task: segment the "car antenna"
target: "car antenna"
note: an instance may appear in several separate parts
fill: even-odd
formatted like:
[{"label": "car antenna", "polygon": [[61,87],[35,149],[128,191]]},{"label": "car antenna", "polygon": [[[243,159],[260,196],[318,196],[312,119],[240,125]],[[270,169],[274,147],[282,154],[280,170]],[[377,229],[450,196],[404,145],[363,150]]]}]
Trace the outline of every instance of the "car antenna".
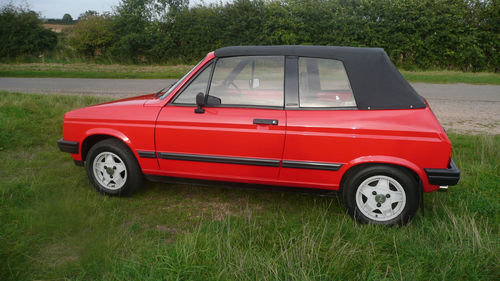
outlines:
[{"label": "car antenna", "polygon": [[157,98],[158,95],[162,93],[165,88],[162,88],[161,90],[156,93],[155,92],[154,98]]}]

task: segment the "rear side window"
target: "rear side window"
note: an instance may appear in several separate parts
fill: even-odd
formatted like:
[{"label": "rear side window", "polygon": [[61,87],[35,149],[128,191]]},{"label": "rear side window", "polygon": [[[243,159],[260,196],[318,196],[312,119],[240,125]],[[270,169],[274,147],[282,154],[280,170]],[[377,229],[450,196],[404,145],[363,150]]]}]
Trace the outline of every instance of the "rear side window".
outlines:
[{"label": "rear side window", "polygon": [[323,107],[355,107],[356,105],[347,75],[343,64],[341,61],[329,59],[311,58],[299,57],[299,99],[300,107],[310,107],[314,108]]},{"label": "rear side window", "polygon": [[221,105],[252,106],[262,106],[283,107],[284,101],[284,57],[280,56],[249,56],[245,57],[235,57],[221,58],[217,61],[211,83],[209,94],[211,96],[217,97],[221,99]]}]

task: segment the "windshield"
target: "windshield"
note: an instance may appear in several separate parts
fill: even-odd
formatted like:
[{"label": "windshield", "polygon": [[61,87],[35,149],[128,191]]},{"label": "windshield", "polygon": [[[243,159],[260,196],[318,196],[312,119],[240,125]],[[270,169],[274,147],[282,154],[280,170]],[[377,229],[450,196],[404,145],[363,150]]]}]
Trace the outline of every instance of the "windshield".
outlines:
[{"label": "windshield", "polygon": [[183,81],[203,62],[205,58],[204,58],[197,64],[187,73],[180,79],[175,82],[174,84],[170,85],[170,86],[166,92],[160,97],[160,101],[161,100],[169,96],[173,90],[177,88],[182,82]]}]

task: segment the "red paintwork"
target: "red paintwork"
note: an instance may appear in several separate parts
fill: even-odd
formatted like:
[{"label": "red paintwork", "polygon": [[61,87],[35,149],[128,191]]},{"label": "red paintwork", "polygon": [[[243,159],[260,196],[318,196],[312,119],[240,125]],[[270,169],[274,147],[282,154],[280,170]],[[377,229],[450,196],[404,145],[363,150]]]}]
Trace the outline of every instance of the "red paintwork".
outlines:
[{"label": "red paintwork", "polygon": [[[94,135],[108,135],[123,140],[134,153],[144,173],[148,174],[250,183],[294,186],[338,190],[343,175],[351,167],[365,163],[388,163],[406,167],[414,171],[422,181],[424,191],[428,192],[436,190],[438,186],[428,184],[423,168],[447,168],[450,159],[451,143],[429,107],[422,109],[394,110],[292,110],[241,108],[205,108],[205,114],[194,114],[194,107],[167,104],[196,72],[215,57],[210,52],[205,59],[167,98],[161,100],[148,95],[111,102],[75,110],[64,114],[64,140],[80,142],[80,152],[85,138]],[[222,156],[260,158],[282,160],[327,162],[344,164],[339,171],[309,170],[290,168],[255,166],[144,158],[138,158],[137,150]],[[273,126],[252,124],[254,118],[279,120],[279,125]],[[83,160],[80,154],[72,154],[73,160]],[[342,99],[348,99],[347,95],[340,94]]]},{"label": "red paintwork", "polygon": [[338,189],[341,178],[345,171],[354,166],[363,163],[386,163],[399,165],[409,168],[418,174],[422,180],[426,191],[431,191],[439,188],[428,184],[423,168],[436,167],[446,168],[448,164],[451,145],[446,135],[429,108],[412,110],[347,110],[325,111],[287,111],[287,133],[283,159],[301,161],[336,162],[344,164],[338,172],[333,173],[329,171],[292,169],[282,169],[280,173],[280,179],[294,182],[305,181],[326,187],[334,185],[334,189]]},{"label": "red paintwork", "polygon": [[[82,149],[82,143],[88,137],[94,135],[109,135],[120,139],[126,143],[135,154],[138,159],[140,164],[143,169],[158,169],[158,162],[154,159],[138,158],[136,150],[154,150],[154,138],[155,120],[161,107],[147,107],[143,104],[153,98],[153,94],[144,96],[96,105],[72,111],[65,114],[63,132],[64,137],[67,141],[71,139],[80,142],[80,152]],[[81,158],[81,154],[73,154],[73,160],[86,160]]]},{"label": "red paintwork", "polygon": [[[167,105],[163,108],[158,118],[156,135],[157,151],[179,153],[258,158],[281,160],[285,138],[286,119],[284,110],[240,108],[205,108],[205,114],[194,114],[194,107],[176,106]],[[204,178],[216,176],[220,179],[225,177],[243,179],[268,180],[277,180],[279,173],[279,167],[271,167],[223,164],[169,160],[159,159],[160,167],[164,175],[175,176],[187,176],[191,175]],[[253,118],[274,119],[279,121],[278,126],[260,125],[253,125]]]}]

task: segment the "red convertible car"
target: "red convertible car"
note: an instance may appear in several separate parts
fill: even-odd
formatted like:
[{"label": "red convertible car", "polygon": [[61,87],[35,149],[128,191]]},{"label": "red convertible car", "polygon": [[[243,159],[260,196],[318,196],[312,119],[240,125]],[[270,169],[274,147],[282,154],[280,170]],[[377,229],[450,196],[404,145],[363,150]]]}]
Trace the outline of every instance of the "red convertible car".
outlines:
[{"label": "red convertible car", "polygon": [[92,106],[68,112],[64,117],[63,139],[58,141],[59,149],[71,153],[76,165],[85,166],[89,178],[97,190],[109,195],[131,195],[141,184],[143,177],[155,180],[162,177],[173,179],[185,178],[209,181],[219,181],[304,188],[341,192],[349,214],[361,222],[392,225],[406,223],[417,211],[423,200],[423,193],[437,190],[441,186],[456,185],[461,173],[451,158],[452,150],[450,141],[425,100],[405,80],[382,49],[316,46],[241,46],[222,48],[210,53],[189,72],[166,91]]}]

